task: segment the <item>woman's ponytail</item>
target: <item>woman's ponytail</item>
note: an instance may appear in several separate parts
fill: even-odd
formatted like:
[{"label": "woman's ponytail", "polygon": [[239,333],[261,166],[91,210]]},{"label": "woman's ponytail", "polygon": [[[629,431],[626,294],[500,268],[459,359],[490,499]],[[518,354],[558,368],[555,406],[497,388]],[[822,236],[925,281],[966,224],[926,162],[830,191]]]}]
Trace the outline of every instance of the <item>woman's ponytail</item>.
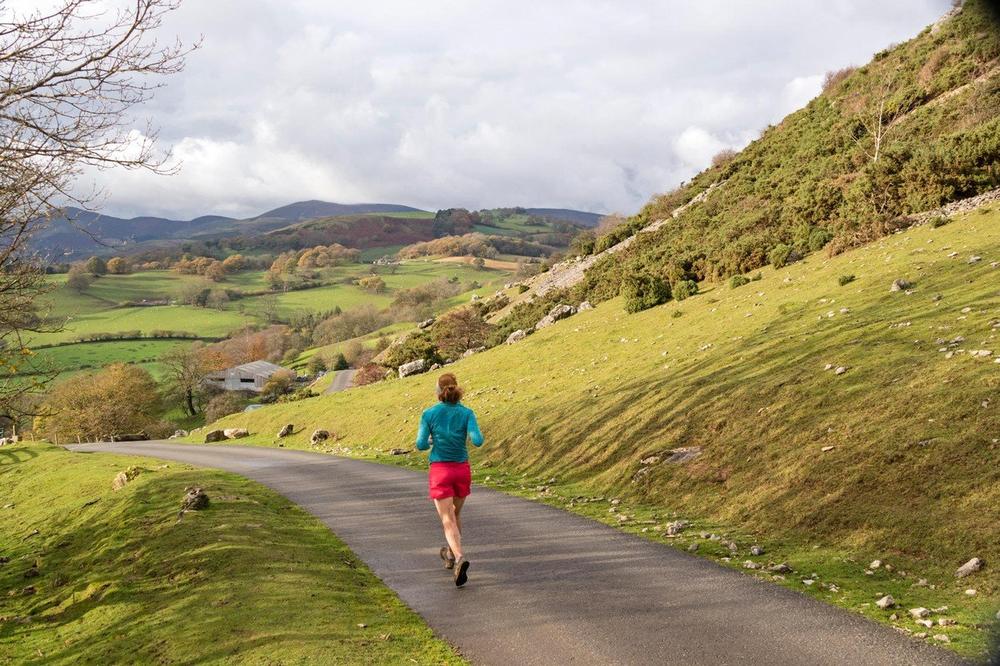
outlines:
[{"label": "woman's ponytail", "polygon": [[461,400],[463,393],[462,389],[457,385],[457,379],[453,373],[445,373],[440,376],[438,380],[438,396],[440,401],[452,404],[456,404]]}]

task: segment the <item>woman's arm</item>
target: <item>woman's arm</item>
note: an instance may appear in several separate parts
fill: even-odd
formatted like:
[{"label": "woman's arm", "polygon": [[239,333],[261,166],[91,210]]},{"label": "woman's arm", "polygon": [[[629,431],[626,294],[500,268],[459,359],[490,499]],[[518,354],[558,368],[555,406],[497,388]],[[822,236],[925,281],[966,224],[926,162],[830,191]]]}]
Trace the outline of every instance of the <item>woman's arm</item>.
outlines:
[{"label": "woman's arm", "polygon": [[483,446],[484,438],[480,430],[474,413],[470,409],[470,414],[467,429],[472,444],[478,447]]},{"label": "woman's arm", "polygon": [[416,449],[422,451],[430,448],[430,438],[431,434],[426,413],[423,413],[421,417],[416,443]]}]

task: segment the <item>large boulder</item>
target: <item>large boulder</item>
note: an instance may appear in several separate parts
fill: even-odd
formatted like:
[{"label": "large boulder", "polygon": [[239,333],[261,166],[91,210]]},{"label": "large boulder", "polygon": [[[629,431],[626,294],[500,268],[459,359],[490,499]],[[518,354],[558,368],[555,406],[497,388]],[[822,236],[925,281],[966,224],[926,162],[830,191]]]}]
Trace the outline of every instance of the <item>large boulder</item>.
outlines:
[{"label": "large boulder", "polygon": [[902,278],[894,280],[890,288],[890,292],[896,292],[905,291],[911,289],[913,285],[909,280]]},{"label": "large boulder", "polygon": [[317,430],[312,433],[310,440],[310,444],[315,445],[324,442],[330,438],[330,432],[326,430]]},{"label": "large boulder", "polygon": [[523,329],[518,329],[511,333],[506,339],[505,344],[513,344],[522,340],[528,335]]},{"label": "large boulder", "polygon": [[188,436],[188,431],[181,429],[177,429],[168,439],[176,439]]},{"label": "large boulder", "polygon": [[399,366],[397,370],[400,378],[402,378],[424,372],[427,368],[427,363],[425,359],[421,358]]},{"label": "large boulder", "polygon": [[961,566],[955,573],[955,578],[963,578],[979,571],[983,568],[984,564],[983,560],[978,557],[974,557]]},{"label": "large boulder", "polygon": [[294,428],[293,424],[289,423],[282,427],[279,431],[277,435],[278,438],[283,438],[292,435]]},{"label": "large boulder", "polygon": [[417,327],[420,329],[425,329],[429,327],[435,323],[435,318],[431,317],[418,323]]},{"label": "large boulder", "polygon": [[555,323],[560,320],[576,314],[577,308],[567,304],[561,304],[552,308],[546,316],[536,323],[535,330],[540,330]]},{"label": "large boulder", "polygon": [[462,354],[462,359],[484,351],[486,350],[486,346],[481,346],[477,347],[468,349]]},{"label": "large boulder", "polygon": [[224,441],[228,438],[223,430],[218,429],[207,432],[205,436],[205,443],[212,443],[217,442]]},{"label": "large boulder", "polygon": [[588,301],[584,300],[586,301],[581,302],[577,308],[577,312],[581,312],[593,309],[593,305]]},{"label": "large boulder", "polygon": [[243,438],[249,436],[248,430],[244,428],[228,428],[223,431],[225,436],[230,439],[236,439]]}]

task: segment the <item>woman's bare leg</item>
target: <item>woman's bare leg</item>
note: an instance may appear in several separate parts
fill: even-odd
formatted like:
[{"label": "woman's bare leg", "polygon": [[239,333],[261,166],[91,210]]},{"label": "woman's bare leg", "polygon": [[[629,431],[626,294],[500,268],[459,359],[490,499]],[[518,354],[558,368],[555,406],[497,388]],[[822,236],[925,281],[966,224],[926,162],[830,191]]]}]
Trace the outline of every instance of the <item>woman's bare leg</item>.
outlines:
[{"label": "woman's bare leg", "polygon": [[460,514],[465,502],[466,498],[462,497],[453,498],[455,514],[455,517],[459,533],[461,536],[462,528]]},{"label": "woman's bare leg", "polygon": [[445,537],[456,559],[462,558],[461,536],[455,508],[455,498],[434,499],[435,506],[442,523]]}]

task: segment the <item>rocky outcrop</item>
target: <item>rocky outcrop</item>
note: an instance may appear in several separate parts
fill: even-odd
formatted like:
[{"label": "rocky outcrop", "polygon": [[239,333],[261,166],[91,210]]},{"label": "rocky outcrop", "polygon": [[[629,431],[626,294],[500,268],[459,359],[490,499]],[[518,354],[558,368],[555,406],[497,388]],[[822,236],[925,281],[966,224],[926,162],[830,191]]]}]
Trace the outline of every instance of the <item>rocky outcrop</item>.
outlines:
[{"label": "rocky outcrop", "polygon": [[523,329],[518,329],[513,332],[509,335],[505,341],[505,344],[513,344],[522,340],[528,335]]},{"label": "rocky outcrop", "polygon": [[112,482],[112,489],[116,491],[123,488],[140,474],[139,468],[132,466],[118,473],[114,478]]},{"label": "rocky outcrop", "polygon": [[294,428],[293,424],[287,424],[281,428],[277,434],[277,438],[283,438],[292,435]]},{"label": "rocky outcrop", "polygon": [[208,507],[209,503],[209,496],[199,487],[190,487],[186,489],[186,493],[182,500],[182,504],[179,516],[180,519],[187,511],[199,511]]},{"label": "rocky outcrop", "polygon": [[402,378],[424,372],[427,370],[427,364],[426,360],[421,358],[399,366],[397,370],[400,378]]},{"label": "rocky outcrop", "polygon": [[540,330],[549,326],[560,320],[576,314],[577,310],[576,307],[565,304],[559,304],[552,308],[547,315],[537,322],[535,326],[535,330]]},{"label": "rocky outcrop", "polygon": [[231,428],[227,429],[224,429],[223,432],[226,438],[231,439],[236,439],[243,438],[249,436],[248,430],[244,428]]},{"label": "rocky outcrop", "polygon": [[205,436],[204,443],[212,443],[217,442],[224,441],[228,439],[224,431],[220,429],[216,429],[208,432]]},{"label": "rocky outcrop", "polygon": [[325,430],[315,430],[312,434],[310,438],[310,444],[315,445],[324,442],[329,439],[330,435],[329,431]]}]

